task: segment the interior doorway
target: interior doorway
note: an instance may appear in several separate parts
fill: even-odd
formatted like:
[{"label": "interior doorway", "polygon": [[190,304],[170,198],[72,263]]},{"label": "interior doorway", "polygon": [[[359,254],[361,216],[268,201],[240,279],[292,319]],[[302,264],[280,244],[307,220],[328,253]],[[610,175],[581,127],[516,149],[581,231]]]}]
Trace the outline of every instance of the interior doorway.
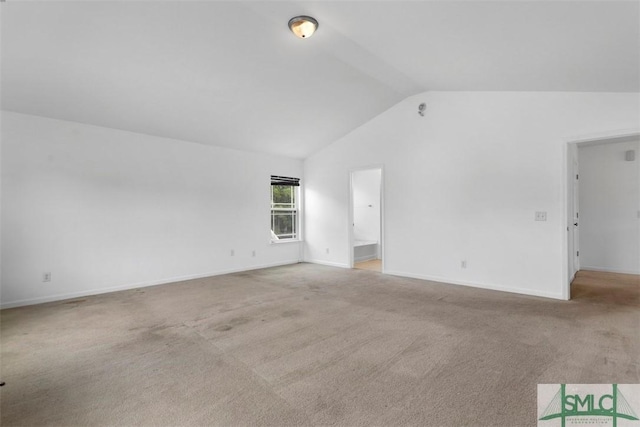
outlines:
[{"label": "interior doorway", "polygon": [[383,272],[383,200],[382,193],[383,171],[381,167],[355,170],[350,173],[350,223],[351,223],[349,240],[350,246],[350,264],[352,268]]},{"label": "interior doorway", "polygon": [[[631,275],[638,280],[640,276],[640,170],[635,156],[640,150],[640,132],[630,132],[572,141],[567,146],[567,242],[567,287],[564,296],[568,299],[578,294],[571,284],[576,283],[588,276],[593,283],[598,282],[594,278],[602,279],[606,274]],[[607,279],[600,284],[609,291],[613,291]]]}]

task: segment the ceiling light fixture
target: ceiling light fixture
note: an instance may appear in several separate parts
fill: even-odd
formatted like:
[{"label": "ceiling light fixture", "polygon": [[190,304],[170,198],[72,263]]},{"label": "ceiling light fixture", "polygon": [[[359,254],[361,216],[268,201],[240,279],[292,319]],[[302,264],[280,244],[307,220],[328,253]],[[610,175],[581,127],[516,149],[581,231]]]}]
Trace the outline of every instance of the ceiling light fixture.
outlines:
[{"label": "ceiling light fixture", "polygon": [[302,15],[290,19],[288,25],[293,34],[300,38],[308,38],[312,36],[318,27],[318,21],[310,16],[306,16]]}]

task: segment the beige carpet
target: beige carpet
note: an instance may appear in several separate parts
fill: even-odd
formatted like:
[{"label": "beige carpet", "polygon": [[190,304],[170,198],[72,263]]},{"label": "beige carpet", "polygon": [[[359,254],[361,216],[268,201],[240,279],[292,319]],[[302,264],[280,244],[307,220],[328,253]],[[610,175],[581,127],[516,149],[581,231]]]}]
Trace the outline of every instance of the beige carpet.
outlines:
[{"label": "beige carpet", "polygon": [[598,299],[592,285],[580,284],[580,274],[574,285],[574,295],[584,295],[580,288],[591,286],[588,297],[565,302],[388,276],[368,271],[299,264],[2,311],[2,378],[7,384],[0,388],[2,425],[275,425],[340,425],[501,426],[536,425],[536,387],[538,383],[638,383],[640,378],[638,279],[604,290],[604,295],[614,292],[618,297]]},{"label": "beige carpet", "polygon": [[583,270],[578,272],[572,284],[571,295],[572,298],[580,301],[605,302],[616,305],[628,305],[640,307],[640,276],[628,274],[610,273]]}]

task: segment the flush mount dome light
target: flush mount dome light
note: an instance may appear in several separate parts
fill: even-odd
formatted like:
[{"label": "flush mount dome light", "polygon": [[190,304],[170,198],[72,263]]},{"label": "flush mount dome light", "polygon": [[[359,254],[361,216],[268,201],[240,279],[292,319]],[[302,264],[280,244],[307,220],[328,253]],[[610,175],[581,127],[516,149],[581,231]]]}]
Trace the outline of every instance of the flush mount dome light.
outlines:
[{"label": "flush mount dome light", "polygon": [[318,23],[317,20],[309,16],[298,16],[289,20],[288,25],[293,34],[300,38],[308,38],[312,36],[318,27]]}]

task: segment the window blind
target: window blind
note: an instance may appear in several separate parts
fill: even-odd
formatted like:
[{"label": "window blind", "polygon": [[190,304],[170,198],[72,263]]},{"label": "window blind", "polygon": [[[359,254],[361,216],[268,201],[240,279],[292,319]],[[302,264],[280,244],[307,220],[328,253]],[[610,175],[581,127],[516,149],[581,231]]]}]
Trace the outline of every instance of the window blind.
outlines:
[{"label": "window blind", "polygon": [[271,175],[271,185],[281,185],[296,186],[300,186],[300,179],[291,177],[275,176]]}]

